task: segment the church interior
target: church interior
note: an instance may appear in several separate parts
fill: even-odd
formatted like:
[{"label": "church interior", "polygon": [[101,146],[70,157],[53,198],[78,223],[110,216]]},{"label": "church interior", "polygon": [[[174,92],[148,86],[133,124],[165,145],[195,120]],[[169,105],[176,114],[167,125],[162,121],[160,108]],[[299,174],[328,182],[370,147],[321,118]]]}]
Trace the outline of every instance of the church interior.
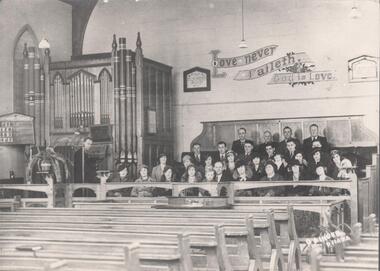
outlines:
[{"label": "church interior", "polygon": [[24,270],[231,271],[236,270],[259,271],[291,271],[378,270],[379,164],[379,94],[380,4],[378,0],[43,0],[0,0],[0,160],[0,270]]}]

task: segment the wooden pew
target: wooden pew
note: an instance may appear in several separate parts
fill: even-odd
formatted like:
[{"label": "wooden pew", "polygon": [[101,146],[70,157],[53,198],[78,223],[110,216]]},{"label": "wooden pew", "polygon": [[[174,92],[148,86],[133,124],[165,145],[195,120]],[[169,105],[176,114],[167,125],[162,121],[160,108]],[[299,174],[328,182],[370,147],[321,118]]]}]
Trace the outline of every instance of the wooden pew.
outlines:
[{"label": "wooden pew", "polygon": [[[197,215],[195,216],[196,220],[194,224],[192,225],[190,225],[188,219],[186,219],[184,223],[185,223],[189,226],[194,230],[195,227],[198,227],[197,230],[200,228],[199,223],[203,222],[205,222],[200,220],[203,215],[204,218],[205,216],[208,222],[209,220],[211,215],[209,212],[208,216],[206,213],[206,217],[204,214]],[[58,214],[61,212],[63,212],[69,214],[70,211],[74,211],[74,213],[78,213],[78,211],[82,211],[79,209],[68,210],[56,209],[43,209],[43,208],[39,210],[41,211],[45,211]],[[37,214],[37,216],[30,216],[30,215],[26,217],[25,218],[26,221],[39,220],[40,222],[42,218],[43,220],[44,215],[42,212],[41,214]],[[133,216],[132,217],[125,214],[121,215],[120,212],[117,216],[119,217],[117,218],[123,218],[128,217],[128,223],[130,224],[134,224],[134,223],[131,219]],[[238,236],[242,235],[242,233],[237,232],[229,232],[231,233],[227,233],[227,237]],[[218,222],[223,221],[221,222],[228,223],[226,222],[230,220],[227,220],[226,214],[223,214],[222,216],[222,220],[217,221],[213,220],[214,222]],[[150,219],[146,223],[151,225],[152,221],[151,220],[156,216],[150,216],[144,215],[146,216]],[[62,221],[63,224],[66,219],[61,219],[59,220],[59,217],[52,217],[55,221]],[[97,215],[100,216],[104,216],[111,215],[111,213],[105,213],[105,214],[97,212]],[[282,219],[283,222],[288,223],[288,219],[286,214],[286,217],[283,216],[280,220]],[[168,215],[161,212],[165,212],[165,210],[161,210],[160,209],[161,213],[159,216],[166,216]],[[99,221],[98,217],[90,216],[87,213],[87,217],[92,217]],[[139,218],[142,214],[141,212],[139,213],[134,215],[134,217],[138,216]],[[294,262],[294,256],[293,256],[288,260]],[[160,231],[163,230],[163,226],[161,224],[159,229]],[[266,228],[269,227],[264,225],[264,226],[261,227],[265,229],[263,230],[268,230],[264,228]],[[245,211],[244,210],[243,215],[245,215],[249,212]],[[103,225],[103,227],[105,226],[109,229],[110,225]],[[73,216],[70,216],[69,218],[71,222]],[[137,224],[140,224],[141,222],[142,221],[138,221]],[[178,218],[177,218],[174,220],[178,222]],[[129,225],[129,227],[134,227],[133,225]],[[291,238],[287,237],[286,240],[288,240]],[[175,228],[171,227],[171,231],[172,230]],[[36,211],[36,209],[33,209],[33,211]],[[157,227],[159,226],[155,226],[155,230]],[[154,211],[159,211],[157,210],[151,210]],[[140,226],[139,228],[143,227],[144,226]],[[270,238],[266,237],[267,240]],[[233,224],[233,219],[231,223]],[[270,248],[270,245],[267,245],[267,247],[269,246]],[[188,217],[188,214],[185,215]],[[145,227],[144,230],[147,230]],[[124,221],[120,221],[121,223]],[[85,210],[81,210],[83,211],[85,211]],[[229,211],[230,213],[232,212],[230,211]],[[182,224],[181,228],[183,226]],[[284,236],[284,234],[281,235]],[[262,218],[264,217],[263,215]],[[167,226],[169,225],[164,225]],[[230,225],[225,225],[228,226]]]}]

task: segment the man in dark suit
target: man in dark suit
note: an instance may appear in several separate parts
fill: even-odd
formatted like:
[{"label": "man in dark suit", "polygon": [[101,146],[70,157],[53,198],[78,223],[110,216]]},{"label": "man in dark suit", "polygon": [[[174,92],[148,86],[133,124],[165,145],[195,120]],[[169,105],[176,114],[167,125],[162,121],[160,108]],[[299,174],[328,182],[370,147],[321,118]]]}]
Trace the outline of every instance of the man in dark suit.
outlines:
[{"label": "man in dark suit", "polygon": [[273,142],[273,140],[271,132],[269,130],[265,130],[267,131],[264,131],[263,136],[264,142],[259,145],[258,150],[258,151],[262,158],[266,156],[266,147],[268,143],[272,143],[271,144],[276,150],[277,148],[277,143],[275,142]]},{"label": "man in dark suit", "polygon": [[292,129],[289,127],[287,126],[283,128],[283,134],[284,140],[280,142],[278,146],[277,153],[281,153],[281,154],[285,155],[287,148],[287,142],[291,139],[293,139],[296,145],[296,149],[298,150],[302,149],[302,147],[300,141],[297,139],[292,137]]},{"label": "man in dark suit", "polygon": [[97,168],[96,159],[91,157],[89,151],[92,145],[93,141],[90,137],[86,137],[83,141],[83,146],[79,150],[75,152],[74,157],[74,183],[81,183],[83,182],[88,183],[93,183],[97,182],[96,173]]},{"label": "man in dark suit", "polygon": [[320,136],[319,135],[319,129],[318,125],[314,124],[311,124],[309,128],[310,133],[310,137],[306,138],[303,142],[303,149],[305,156],[310,156],[312,151],[313,151],[313,142],[315,141],[319,141],[321,146],[321,151],[325,153],[328,153],[329,149],[329,146],[326,137]]},{"label": "man in dark suit", "polygon": [[252,162],[254,152],[253,151],[253,142],[251,141],[246,140],[244,144],[244,153],[239,155],[237,161],[240,161],[247,166],[248,164]]},{"label": "man in dark suit", "polygon": [[231,174],[228,173],[228,171],[223,170],[223,165],[220,161],[216,161],[214,165],[214,170],[216,174],[215,176],[215,180],[219,183],[220,182],[232,181],[232,177]]},{"label": "man in dark suit", "polygon": [[273,142],[269,142],[265,144],[265,153],[261,156],[263,161],[272,160],[274,159],[274,156],[276,152],[276,150],[275,146]]},{"label": "man in dark suit", "polygon": [[191,157],[193,162],[196,167],[203,166],[204,166],[204,162],[206,158],[205,157],[202,153],[201,155],[201,144],[199,143],[194,143],[192,149]]},{"label": "man in dark suit", "polygon": [[244,145],[247,141],[252,143],[252,147],[253,145],[253,141],[251,140],[246,139],[246,129],[243,127],[238,129],[238,135],[239,139],[234,141],[233,141],[231,150],[238,154],[238,156],[244,154]]},{"label": "man in dark suit", "polygon": [[294,162],[295,160],[296,148],[296,144],[295,140],[291,138],[287,142],[287,149],[284,154],[284,158],[287,163]]},{"label": "man in dark suit", "polygon": [[227,159],[226,155],[227,147],[225,142],[223,141],[221,141],[217,143],[218,151],[215,157],[214,156],[214,161],[220,161],[224,164],[226,163]]}]

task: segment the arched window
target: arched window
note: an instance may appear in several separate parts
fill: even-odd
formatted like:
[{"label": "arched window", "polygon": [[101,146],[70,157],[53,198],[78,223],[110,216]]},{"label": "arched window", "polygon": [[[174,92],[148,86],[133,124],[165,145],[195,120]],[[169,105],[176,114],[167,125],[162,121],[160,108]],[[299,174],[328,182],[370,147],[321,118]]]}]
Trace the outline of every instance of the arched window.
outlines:
[{"label": "arched window", "polygon": [[[23,53],[25,44],[27,44],[28,49],[34,48],[35,53],[33,59],[30,59],[30,63],[39,63],[39,58],[38,41],[34,32],[29,25],[24,25],[21,29],[17,35],[14,43],[13,58],[13,76],[14,110],[15,112],[26,113],[25,98],[26,92],[25,94],[24,79],[24,57]],[[29,65],[27,69],[34,69],[34,65]],[[35,77],[33,74],[31,76]]]},{"label": "arched window", "polygon": [[110,72],[105,68],[100,72],[99,76],[100,88],[100,123],[103,124],[109,124],[110,122],[110,117],[112,113],[111,111],[113,98],[113,91],[112,80]]}]

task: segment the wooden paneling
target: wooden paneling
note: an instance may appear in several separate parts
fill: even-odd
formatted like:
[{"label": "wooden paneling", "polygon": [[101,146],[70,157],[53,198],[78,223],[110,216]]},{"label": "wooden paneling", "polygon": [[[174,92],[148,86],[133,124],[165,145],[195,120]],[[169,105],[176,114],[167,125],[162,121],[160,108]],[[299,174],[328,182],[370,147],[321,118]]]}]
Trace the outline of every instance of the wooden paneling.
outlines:
[{"label": "wooden paneling", "polygon": [[373,147],[377,147],[377,136],[363,125],[363,116],[340,116],[338,117],[322,117],[308,118],[286,119],[243,120],[229,121],[204,122],[201,134],[194,139],[191,144],[198,142],[202,144],[202,150],[207,151],[216,150],[216,143],[221,140],[225,141],[230,148],[232,140],[237,139],[237,129],[244,126],[247,130],[247,138],[252,139],[257,145],[263,141],[262,136],[265,130],[270,130],[274,136],[274,141],[279,141],[283,140],[282,131],[284,127],[289,126],[293,131],[293,136],[296,136],[301,142],[306,138],[310,136],[309,131],[309,126],[314,123],[318,125],[320,135],[326,136],[328,141],[332,147]]}]

